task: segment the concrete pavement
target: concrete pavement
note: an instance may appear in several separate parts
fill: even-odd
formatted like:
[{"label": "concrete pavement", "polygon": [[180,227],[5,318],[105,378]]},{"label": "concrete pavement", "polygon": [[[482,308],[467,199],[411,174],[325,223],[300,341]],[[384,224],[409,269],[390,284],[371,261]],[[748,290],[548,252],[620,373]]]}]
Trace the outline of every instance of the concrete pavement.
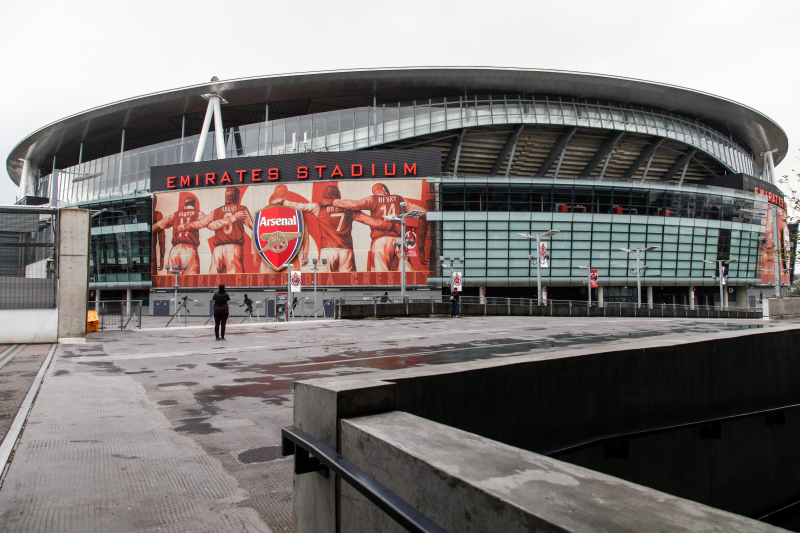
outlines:
[{"label": "concrete pavement", "polygon": [[0,494],[0,530],[11,532],[60,531],[269,531],[282,532],[292,530],[292,458],[280,458],[280,428],[292,423],[293,381],[317,377],[352,374],[499,357],[609,343],[625,343],[643,337],[681,338],[720,330],[773,327],[770,322],[740,320],[479,317],[452,319],[405,319],[232,326],[225,342],[214,342],[212,327],[197,327],[90,333],[86,344],[60,346],[47,375]]}]

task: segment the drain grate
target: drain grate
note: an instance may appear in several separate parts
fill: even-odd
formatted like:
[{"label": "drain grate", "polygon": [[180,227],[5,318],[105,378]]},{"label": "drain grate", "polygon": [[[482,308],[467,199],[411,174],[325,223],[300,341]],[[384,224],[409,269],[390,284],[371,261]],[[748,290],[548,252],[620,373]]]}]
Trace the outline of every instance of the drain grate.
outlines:
[{"label": "drain grate", "polygon": [[269,447],[261,447],[247,450],[239,454],[238,457],[239,461],[245,464],[267,462],[282,458],[281,450],[281,446],[271,446]]}]

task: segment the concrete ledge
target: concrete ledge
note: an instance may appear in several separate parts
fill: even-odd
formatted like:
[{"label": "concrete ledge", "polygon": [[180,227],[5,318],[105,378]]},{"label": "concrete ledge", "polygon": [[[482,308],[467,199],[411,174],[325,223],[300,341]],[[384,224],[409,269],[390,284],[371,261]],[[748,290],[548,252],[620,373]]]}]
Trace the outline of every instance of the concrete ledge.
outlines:
[{"label": "concrete ledge", "polygon": [[5,310],[0,311],[0,344],[55,343],[58,338],[58,321],[59,313],[58,309],[53,308],[49,309],[27,309]]},{"label": "concrete ledge", "polygon": [[770,298],[763,301],[763,315],[764,319],[775,319],[796,317],[800,316],[800,298]]},{"label": "concrete ledge", "polygon": [[[602,531],[648,532],[677,531],[777,532],[781,529],[540,455],[515,448],[472,434],[401,412],[383,414],[341,421],[341,450],[344,457],[405,500],[447,531],[470,532],[496,531],[509,532],[547,531],[577,532]],[[341,532],[400,532],[405,531],[346,483],[341,483],[340,510]]]}]

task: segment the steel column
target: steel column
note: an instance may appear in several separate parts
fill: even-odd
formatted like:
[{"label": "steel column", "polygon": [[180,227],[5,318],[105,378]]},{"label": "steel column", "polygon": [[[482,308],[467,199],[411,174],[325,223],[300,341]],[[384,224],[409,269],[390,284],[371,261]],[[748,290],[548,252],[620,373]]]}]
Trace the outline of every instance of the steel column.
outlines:
[{"label": "steel column", "polygon": [[615,146],[625,133],[620,131],[618,132],[613,132],[610,138],[605,141],[580,173],[579,177],[584,178],[588,178],[601,161],[606,160],[605,168]]},{"label": "steel column", "polygon": [[631,179],[636,172],[646,161],[650,159],[658,148],[663,142],[665,138],[661,137],[656,139],[648,146],[644,149],[638,157],[625,172],[622,178],[625,179]]},{"label": "steel column", "polygon": [[548,155],[542,163],[534,176],[544,176],[556,160],[557,158],[562,157],[565,150],[569,142],[577,130],[577,127],[573,126],[565,129],[564,133],[557,139],[554,145],[551,149]]},{"label": "steel column", "polygon": [[[514,147],[515,147],[517,140],[524,128],[524,124],[518,124],[514,129],[512,134],[508,138],[505,144],[490,170],[489,175],[496,176],[506,158]],[[509,169],[512,162],[513,161],[509,160]]]}]

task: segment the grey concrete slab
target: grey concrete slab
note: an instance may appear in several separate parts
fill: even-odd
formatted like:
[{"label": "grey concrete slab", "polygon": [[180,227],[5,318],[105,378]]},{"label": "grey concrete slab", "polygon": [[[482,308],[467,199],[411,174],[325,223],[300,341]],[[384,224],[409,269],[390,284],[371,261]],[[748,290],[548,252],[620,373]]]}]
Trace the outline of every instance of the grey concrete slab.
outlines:
[{"label": "grey concrete slab", "polygon": [[283,324],[231,325],[225,342],[214,342],[213,327],[157,328],[139,331],[110,331],[88,334],[86,345],[61,346],[46,377],[0,494],[0,531],[290,531],[292,527],[292,458],[280,458],[280,428],[292,423],[294,381],[323,377],[361,374],[504,357],[628,343],[657,338],[667,343],[715,332],[781,327],[779,323],[751,320],[479,317],[463,318],[326,321]]},{"label": "grey concrete slab", "polygon": [[[0,442],[2,442],[34,380],[51,347],[49,344],[40,344],[36,345],[27,345],[0,369]],[[0,353],[3,353],[3,345],[0,345]]]}]

